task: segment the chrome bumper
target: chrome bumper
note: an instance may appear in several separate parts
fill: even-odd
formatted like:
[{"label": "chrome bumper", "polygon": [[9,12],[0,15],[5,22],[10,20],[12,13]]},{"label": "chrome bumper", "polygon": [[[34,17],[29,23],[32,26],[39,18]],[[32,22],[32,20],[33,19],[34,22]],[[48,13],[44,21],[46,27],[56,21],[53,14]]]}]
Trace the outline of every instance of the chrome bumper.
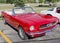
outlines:
[{"label": "chrome bumper", "polygon": [[58,29],[58,25],[56,25],[56,26],[49,30],[47,30],[43,32],[37,32],[27,33],[30,35],[41,34],[50,32],[56,29],[57,27]]}]

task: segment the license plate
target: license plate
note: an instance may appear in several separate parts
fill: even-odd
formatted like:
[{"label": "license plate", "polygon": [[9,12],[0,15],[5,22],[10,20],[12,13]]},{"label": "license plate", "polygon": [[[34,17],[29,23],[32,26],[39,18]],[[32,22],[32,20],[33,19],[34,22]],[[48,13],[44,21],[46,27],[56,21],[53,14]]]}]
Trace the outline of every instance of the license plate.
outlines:
[{"label": "license plate", "polygon": [[49,30],[45,31],[46,33],[47,36],[51,31],[52,30]]}]

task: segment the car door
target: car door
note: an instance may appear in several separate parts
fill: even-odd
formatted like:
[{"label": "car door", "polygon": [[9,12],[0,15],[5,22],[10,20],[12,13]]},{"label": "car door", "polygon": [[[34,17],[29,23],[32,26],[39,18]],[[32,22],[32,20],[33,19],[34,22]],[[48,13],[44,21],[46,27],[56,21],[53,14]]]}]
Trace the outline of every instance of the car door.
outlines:
[{"label": "car door", "polygon": [[11,26],[14,26],[12,27],[17,28],[19,24],[16,18],[14,17],[16,16],[11,15],[13,16],[11,16],[8,18]]}]

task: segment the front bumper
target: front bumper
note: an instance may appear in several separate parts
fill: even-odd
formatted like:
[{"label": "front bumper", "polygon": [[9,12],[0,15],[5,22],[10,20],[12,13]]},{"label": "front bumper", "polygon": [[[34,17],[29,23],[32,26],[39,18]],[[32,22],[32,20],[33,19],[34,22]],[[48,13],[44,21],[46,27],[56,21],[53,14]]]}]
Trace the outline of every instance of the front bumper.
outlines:
[{"label": "front bumper", "polygon": [[58,27],[58,25],[54,25],[56,26],[50,27],[52,28],[41,32],[33,32],[27,33],[30,37],[34,37],[44,35],[46,35],[44,34],[50,32],[54,30]]}]

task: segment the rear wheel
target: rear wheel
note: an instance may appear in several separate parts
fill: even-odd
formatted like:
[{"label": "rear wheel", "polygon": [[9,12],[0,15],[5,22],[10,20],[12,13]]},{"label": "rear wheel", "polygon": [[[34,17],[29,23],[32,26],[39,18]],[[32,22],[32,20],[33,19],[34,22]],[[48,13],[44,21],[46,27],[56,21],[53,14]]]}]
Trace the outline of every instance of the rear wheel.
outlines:
[{"label": "rear wheel", "polygon": [[19,27],[19,29],[18,33],[19,37],[23,40],[27,40],[28,38],[28,37],[23,30],[22,27]]},{"label": "rear wheel", "polygon": [[6,21],[3,17],[3,23],[6,24],[8,23]]}]

